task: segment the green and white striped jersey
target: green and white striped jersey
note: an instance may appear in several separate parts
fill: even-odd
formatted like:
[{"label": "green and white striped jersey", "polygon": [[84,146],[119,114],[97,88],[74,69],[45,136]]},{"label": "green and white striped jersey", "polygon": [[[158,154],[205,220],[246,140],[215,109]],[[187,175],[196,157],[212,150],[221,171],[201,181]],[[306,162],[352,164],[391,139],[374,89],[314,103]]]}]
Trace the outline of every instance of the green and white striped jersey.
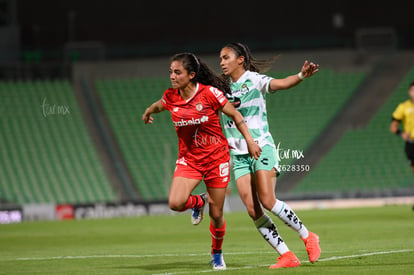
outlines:
[{"label": "green and white striped jersey", "polygon": [[[247,71],[235,82],[230,81],[230,87],[232,91],[232,97],[229,101],[233,102],[236,108],[243,116],[248,126],[250,132],[255,141],[262,147],[265,145],[270,145],[275,148],[273,139],[269,131],[269,127],[267,118],[266,103],[266,96],[269,92],[269,87],[270,81],[274,78],[254,72]],[[238,130],[234,121],[229,117],[222,113],[222,121],[224,132],[230,146],[231,154],[234,155],[249,154],[246,142],[242,135]]]}]

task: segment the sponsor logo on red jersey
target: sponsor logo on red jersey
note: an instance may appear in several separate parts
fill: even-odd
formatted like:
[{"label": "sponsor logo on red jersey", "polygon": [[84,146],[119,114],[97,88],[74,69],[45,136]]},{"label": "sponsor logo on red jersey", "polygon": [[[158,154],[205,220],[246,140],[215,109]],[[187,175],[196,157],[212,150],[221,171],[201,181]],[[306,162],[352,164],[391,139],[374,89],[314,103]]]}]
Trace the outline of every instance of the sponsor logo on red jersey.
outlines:
[{"label": "sponsor logo on red jersey", "polygon": [[175,127],[180,127],[185,126],[198,125],[202,123],[207,122],[209,118],[207,117],[209,116],[203,116],[203,117],[195,119],[196,118],[189,119],[191,120],[186,120],[182,119],[178,121],[173,121]]},{"label": "sponsor logo on red jersey", "polygon": [[225,163],[220,164],[219,168],[220,170],[220,176],[228,176],[229,174],[229,162],[225,162]]}]

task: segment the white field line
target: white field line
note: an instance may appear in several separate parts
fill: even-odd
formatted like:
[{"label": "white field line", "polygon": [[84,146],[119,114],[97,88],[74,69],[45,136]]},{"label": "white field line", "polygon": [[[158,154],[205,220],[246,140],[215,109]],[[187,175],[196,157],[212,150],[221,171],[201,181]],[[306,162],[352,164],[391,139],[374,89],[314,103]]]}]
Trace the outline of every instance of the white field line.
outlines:
[{"label": "white field line", "polygon": [[[318,261],[322,262],[326,262],[345,259],[364,257],[379,255],[386,254],[403,253],[410,252],[414,251],[414,249],[403,249],[399,250],[379,251],[352,255],[338,256],[334,256],[332,257],[319,259]],[[211,272],[215,272],[216,270],[211,269],[205,269],[207,270],[194,271],[189,272],[187,271],[177,272],[159,273],[155,273],[151,275],[169,275],[188,274],[207,273]],[[260,265],[253,265],[240,267],[228,268],[225,270],[232,270],[251,269],[261,267],[267,267],[271,265],[271,264],[262,265],[264,264]],[[309,261],[301,261],[301,263],[309,263]]]},{"label": "white field line", "polygon": [[359,257],[365,257],[369,256],[386,254],[401,253],[410,252],[414,251],[413,249],[402,249],[404,250],[400,250],[382,251],[372,252],[355,255],[341,256],[335,256],[327,258],[319,259],[319,261],[331,261],[343,259]]},{"label": "white field line", "polygon": [[[85,259],[100,258],[143,258],[166,257],[197,257],[210,255],[207,253],[176,254],[173,253],[169,254],[158,254],[136,255],[95,255],[73,256],[65,256],[43,257],[32,257],[16,258],[17,261],[35,261],[58,260]],[[377,255],[387,254],[402,253],[410,252],[414,251],[414,249],[403,249],[401,250],[377,251],[358,254],[339,256],[334,256],[326,258],[321,258],[317,261],[323,262],[324,261],[331,261],[351,258],[372,256]],[[268,254],[275,254],[275,251],[265,252],[228,252],[224,255],[229,255]],[[252,268],[262,266],[268,266],[266,265],[258,265],[256,266],[247,266],[239,269]],[[169,274],[184,274],[187,272],[179,272],[177,273],[166,273]],[[195,273],[209,272],[210,270],[206,271],[199,271]],[[307,263],[310,261],[301,261]],[[235,268],[236,271],[239,268]]]},{"label": "white field line", "polygon": [[[414,251],[414,249],[402,249],[404,250],[399,250],[381,251],[365,253],[352,255],[336,256],[325,258],[320,259],[317,261],[331,261],[345,259],[361,257],[366,257],[370,256],[386,254],[403,253],[410,252]],[[207,270],[196,271],[186,272],[175,272],[161,273],[151,274],[154,275],[169,275],[188,274],[192,274],[205,273],[214,272],[217,270],[209,269]],[[237,271],[235,270],[250,269],[261,267],[267,267],[271,265],[272,264],[268,264],[264,265],[246,266],[234,268],[228,268],[225,270]],[[302,261],[302,263],[309,263],[309,261]]]},{"label": "white field line", "polygon": [[[16,258],[16,260],[21,261],[30,261],[53,260],[79,259],[103,258],[144,258],[167,257],[192,257],[209,256],[209,253],[192,253],[188,254],[170,253],[165,254],[154,254],[138,255],[128,254],[124,255],[118,254],[120,255],[96,255],[74,256],[65,256],[43,257],[32,257]],[[252,251],[250,252],[226,252],[225,255],[234,255],[255,254],[275,254],[275,251],[265,252]]]}]

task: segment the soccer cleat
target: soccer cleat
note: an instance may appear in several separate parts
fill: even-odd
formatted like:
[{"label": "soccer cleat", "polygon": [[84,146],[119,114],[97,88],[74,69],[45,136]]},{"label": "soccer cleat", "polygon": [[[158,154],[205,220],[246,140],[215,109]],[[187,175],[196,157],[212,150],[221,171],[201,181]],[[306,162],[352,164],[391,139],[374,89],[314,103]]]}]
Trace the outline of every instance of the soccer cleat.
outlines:
[{"label": "soccer cleat", "polygon": [[277,263],[268,267],[271,269],[281,268],[285,268],[296,267],[300,265],[300,261],[299,260],[294,254],[292,251],[288,251],[280,256],[277,260]]},{"label": "soccer cleat", "polygon": [[304,241],[309,260],[312,263],[316,262],[319,258],[321,253],[321,250],[319,242],[319,236],[316,234],[312,232],[309,232],[309,235],[307,239],[300,238]]},{"label": "soccer cleat", "polygon": [[193,225],[197,225],[200,224],[203,218],[204,207],[205,207],[207,200],[207,195],[208,194],[204,193],[199,196],[203,199],[204,203],[202,207],[198,208],[192,208],[191,219]]},{"label": "soccer cleat", "polygon": [[214,253],[210,255],[212,255],[212,259],[211,259],[210,263],[212,266],[214,270],[224,270],[226,269],[226,265],[224,261],[223,254],[221,253]]}]

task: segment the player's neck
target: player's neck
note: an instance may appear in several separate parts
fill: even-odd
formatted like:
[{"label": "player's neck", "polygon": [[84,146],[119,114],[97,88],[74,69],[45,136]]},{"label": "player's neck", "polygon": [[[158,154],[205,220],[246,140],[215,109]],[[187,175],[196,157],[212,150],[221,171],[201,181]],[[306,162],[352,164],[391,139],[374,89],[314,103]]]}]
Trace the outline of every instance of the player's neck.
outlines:
[{"label": "player's neck", "polygon": [[240,78],[246,71],[244,68],[240,68],[236,70],[230,75],[232,76],[230,76],[233,83],[238,81]]},{"label": "player's neck", "polygon": [[187,85],[187,86],[179,90],[180,92],[181,97],[185,100],[187,100],[191,98],[195,93],[196,91],[197,85],[191,82]]}]

